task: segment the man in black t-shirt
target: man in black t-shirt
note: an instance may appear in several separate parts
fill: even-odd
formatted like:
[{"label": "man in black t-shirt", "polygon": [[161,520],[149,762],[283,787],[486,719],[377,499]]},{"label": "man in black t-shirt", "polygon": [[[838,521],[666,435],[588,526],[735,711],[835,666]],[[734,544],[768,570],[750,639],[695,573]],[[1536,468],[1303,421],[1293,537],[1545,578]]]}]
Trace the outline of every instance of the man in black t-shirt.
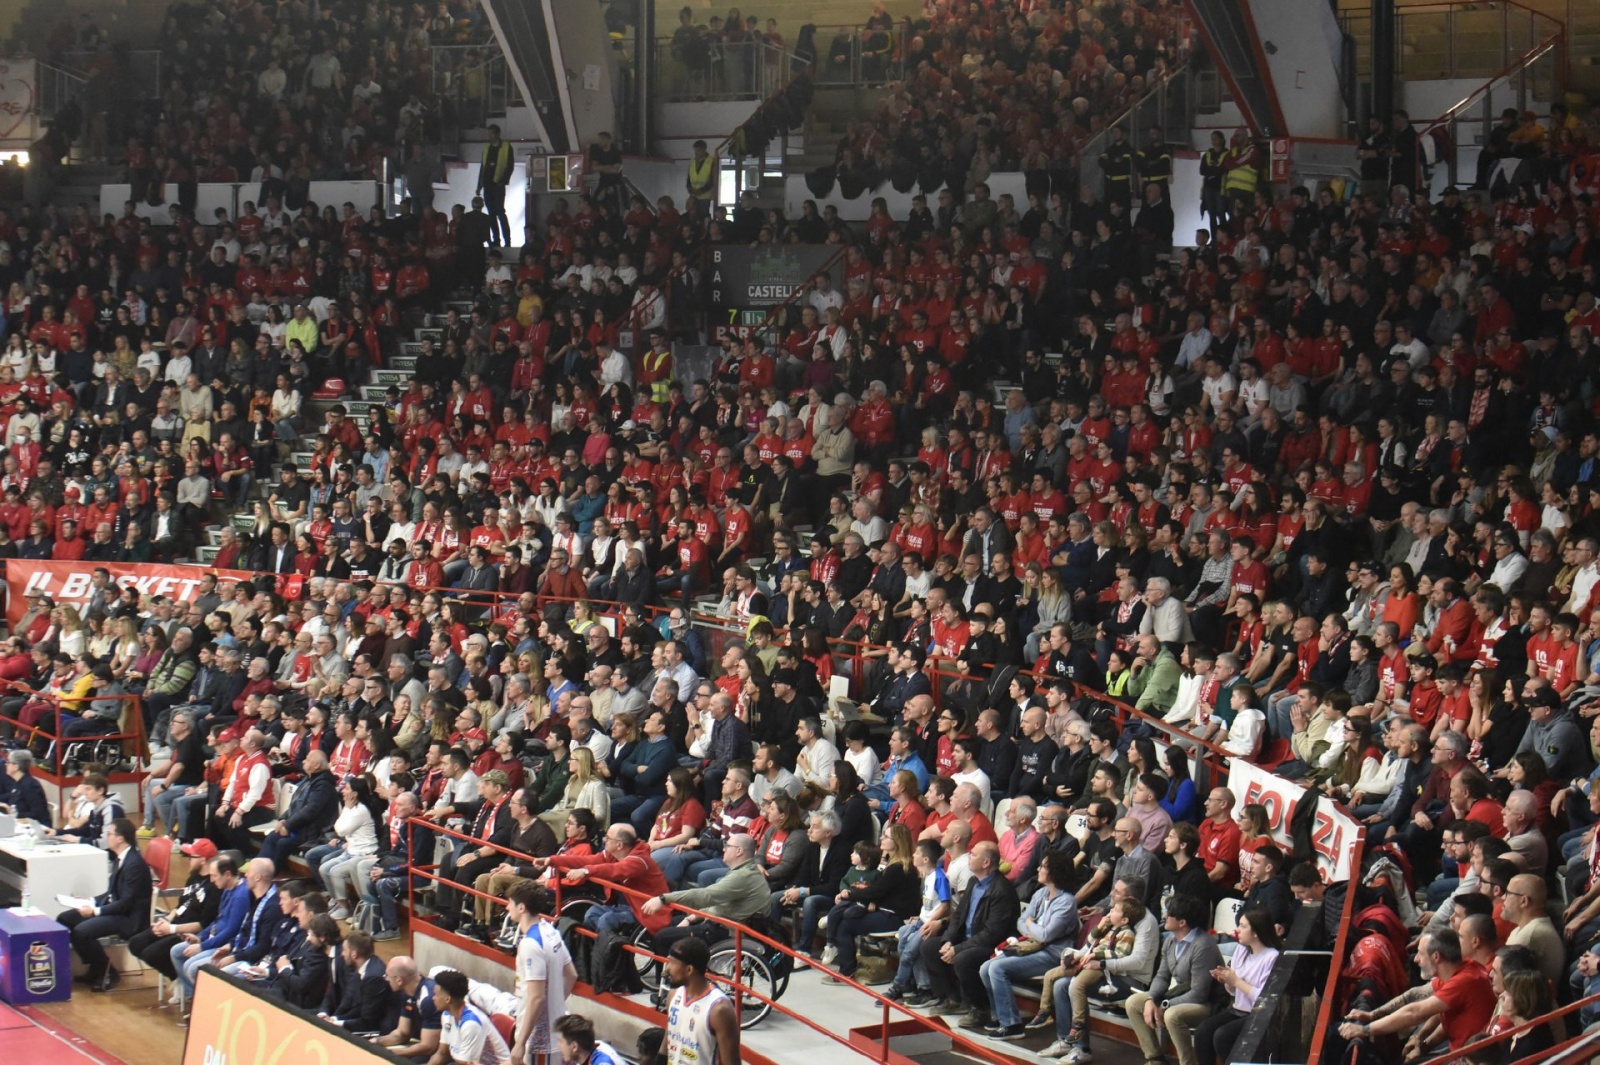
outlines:
[{"label": "man in black t-shirt", "polygon": [[614,146],[610,132],[603,131],[598,134],[596,142],[589,147],[588,156],[589,167],[598,177],[594,198],[597,204],[605,202],[608,196],[615,198],[611,205],[620,218],[627,212],[625,189],[622,177],[622,153],[619,147]]}]

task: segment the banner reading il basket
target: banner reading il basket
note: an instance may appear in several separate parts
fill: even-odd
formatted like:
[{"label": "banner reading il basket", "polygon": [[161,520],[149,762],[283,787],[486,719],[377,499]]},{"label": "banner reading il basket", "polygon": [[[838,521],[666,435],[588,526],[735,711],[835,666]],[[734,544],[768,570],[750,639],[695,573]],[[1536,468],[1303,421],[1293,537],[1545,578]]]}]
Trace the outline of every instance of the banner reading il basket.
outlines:
[{"label": "banner reading il basket", "polygon": [[26,596],[37,591],[49,596],[57,603],[69,603],[81,608],[92,596],[91,577],[97,568],[106,568],[117,585],[130,585],[138,589],[141,595],[160,595],[187,603],[199,598],[201,580],[208,574],[215,574],[226,592],[238,581],[251,581],[255,575],[247,571],[223,570],[187,565],[120,563],[99,563],[87,561],[42,561],[13,559],[6,562],[6,580],[8,589],[7,618],[13,632],[27,609]]},{"label": "banner reading il basket", "polygon": [[284,1003],[210,967],[199,971],[182,1061],[183,1065],[371,1065],[376,1062],[395,1062],[394,1058],[376,1050],[363,1041],[310,1016],[286,1007]]}]

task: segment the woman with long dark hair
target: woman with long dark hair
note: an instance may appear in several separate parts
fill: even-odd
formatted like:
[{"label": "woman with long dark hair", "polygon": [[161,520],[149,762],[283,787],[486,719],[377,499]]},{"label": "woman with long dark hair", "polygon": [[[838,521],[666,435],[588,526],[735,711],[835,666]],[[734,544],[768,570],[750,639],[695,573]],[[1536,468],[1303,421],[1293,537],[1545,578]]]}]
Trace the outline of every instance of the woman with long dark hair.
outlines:
[{"label": "woman with long dark hair", "polygon": [[1232,1062],[1233,1047],[1272,972],[1283,946],[1272,918],[1264,906],[1251,906],[1240,914],[1235,936],[1239,949],[1234,952],[1227,965],[1211,969],[1211,976],[1229,995],[1230,1007],[1201,1021],[1193,1033],[1195,1055],[1199,1065],[1215,1065],[1219,1062]]}]

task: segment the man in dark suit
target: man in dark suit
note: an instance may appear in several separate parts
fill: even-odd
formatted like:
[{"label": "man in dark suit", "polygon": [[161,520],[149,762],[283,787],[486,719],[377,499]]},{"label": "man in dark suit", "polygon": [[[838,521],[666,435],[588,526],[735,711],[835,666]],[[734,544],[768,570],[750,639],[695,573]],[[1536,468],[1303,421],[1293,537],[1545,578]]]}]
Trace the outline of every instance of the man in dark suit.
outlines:
[{"label": "man in dark suit", "polygon": [[787,908],[795,908],[799,910],[797,950],[811,952],[818,922],[831,908],[843,876],[850,868],[851,846],[840,839],[842,823],[834,810],[822,810],[808,815],[807,838],[791,884],[773,893],[771,912],[774,921],[779,921]]},{"label": "man in dark suit", "polygon": [[1000,853],[996,844],[985,842],[973,847],[968,858],[973,879],[958,898],[948,925],[940,934],[924,941],[921,947],[934,992],[941,999],[936,1011],[946,1015],[967,1010],[961,1026],[978,1029],[988,1024],[990,1010],[986,991],[979,975],[980,966],[992,956],[996,947],[1005,939],[1016,934],[1021,911],[1015,886],[998,871]]},{"label": "man in dark suit", "polygon": [[344,939],[319,1015],[330,1022],[357,1033],[375,1033],[381,1031],[390,1000],[390,989],[386,980],[384,966],[374,955],[374,942],[369,934],[360,931],[351,933]]},{"label": "man in dark suit", "polygon": [[295,572],[296,549],[290,540],[289,526],[282,523],[273,523],[270,530],[270,543],[266,549],[266,571],[276,574],[286,574]]},{"label": "man in dark suit", "polygon": [[259,854],[281,868],[287,855],[293,854],[300,845],[319,838],[337,816],[339,805],[337,782],[329,770],[327,755],[319,749],[313,749],[305,754],[302,766],[304,776],[295,790],[285,815],[263,838]]},{"label": "man in dark suit", "polygon": [[189,545],[189,532],[182,516],[175,507],[173,498],[169,493],[163,492],[156,495],[153,513],[148,516],[145,534],[157,556],[162,560],[171,561],[184,554]]},{"label": "man in dark suit", "polygon": [[[483,547],[475,545],[468,549],[468,567],[455,582],[454,587],[463,591],[492,593],[499,590],[499,572],[491,565],[488,555]],[[465,597],[478,615],[486,612],[493,603],[492,596],[469,596]]]},{"label": "man in dark suit", "polygon": [[137,828],[130,819],[118,818],[111,825],[107,845],[113,867],[108,891],[95,899],[91,905],[63,912],[55,920],[68,929],[73,947],[88,969],[87,978],[94,992],[108,992],[118,984],[121,974],[110,966],[106,951],[99,941],[102,937],[113,936],[128,938],[149,928],[153,883],[150,870],[137,848]]},{"label": "man in dark suit", "polygon": [[258,986],[299,1008],[315,1009],[323,1002],[333,962],[329,944],[338,939],[340,932],[337,924],[326,914],[316,914],[310,917],[302,934],[295,939],[288,951],[269,960],[270,974]]}]

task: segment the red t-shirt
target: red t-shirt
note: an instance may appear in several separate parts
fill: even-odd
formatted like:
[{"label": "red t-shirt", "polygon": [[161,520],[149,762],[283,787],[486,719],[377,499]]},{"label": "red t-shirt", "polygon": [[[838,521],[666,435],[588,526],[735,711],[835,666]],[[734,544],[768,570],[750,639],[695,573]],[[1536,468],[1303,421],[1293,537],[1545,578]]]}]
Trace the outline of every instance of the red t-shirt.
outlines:
[{"label": "red t-shirt", "polygon": [[1239,866],[1239,852],[1242,833],[1238,825],[1230,818],[1220,825],[1209,817],[1199,823],[1200,845],[1199,856],[1208,875],[1220,861],[1226,864],[1236,873]]},{"label": "red t-shirt", "polygon": [[1458,1050],[1468,1044],[1488,1025],[1496,1001],[1489,972],[1479,963],[1469,959],[1463,961],[1461,969],[1444,981],[1436,977],[1432,982],[1433,995],[1447,1004],[1448,1008],[1439,1016],[1452,1050]]}]

